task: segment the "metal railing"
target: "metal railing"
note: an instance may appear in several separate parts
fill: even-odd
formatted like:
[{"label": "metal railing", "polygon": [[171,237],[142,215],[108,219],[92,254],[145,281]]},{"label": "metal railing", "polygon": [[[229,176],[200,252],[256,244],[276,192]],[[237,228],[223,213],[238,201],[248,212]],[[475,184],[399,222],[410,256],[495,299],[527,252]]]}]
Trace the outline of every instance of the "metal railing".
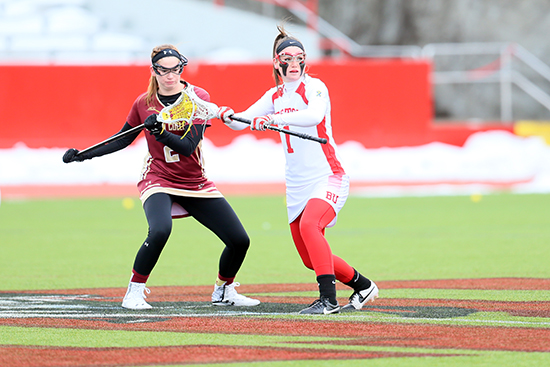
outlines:
[{"label": "metal railing", "polygon": [[[550,95],[520,72],[514,68],[514,61],[519,60],[546,81],[550,82],[550,67],[530,52],[520,45],[515,43],[443,43],[439,44],[429,44],[423,47],[422,56],[432,60],[435,69],[432,75],[432,83],[437,84],[482,83],[498,83],[500,92],[500,117],[502,121],[513,121],[513,114],[512,86],[515,85],[550,111]],[[482,67],[471,70],[447,71],[437,70],[437,57],[446,56],[486,56],[488,55],[496,55],[496,60]]]},{"label": "metal railing", "polygon": [[[515,43],[438,43],[429,44],[423,47],[416,46],[361,45],[318,16],[318,0],[256,0],[284,8],[319,34],[328,48],[336,49],[345,55],[358,58],[426,58],[430,59],[435,68],[432,75],[432,84],[484,83],[498,83],[500,93],[500,121],[513,121],[513,99],[512,86],[516,86],[543,106],[550,112],[550,95],[513,67],[516,59],[522,62],[545,80],[550,82],[550,67],[530,52],[520,45]],[[481,56],[496,55],[496,60],[483,67],[471,70],[453,71],[437,71],[439,56]],[[214,0],[222,4],[225,0]]]},{"label": "metal railing", "polygon": [[361,45],[353,40],[316,14],[302,2],[297,0],[271,0],[277,5],[285,8],[295,16],[307,24],[314,17],[316,17],[315,29],[325,40],[335,46],[340,51],[353,57],[388,57],[409,58],[420,57],[422,49],[418,46],[395,46],[383,45],[379,46],[373,45]]},{"label": "metal railing", "polygon": [[[380,58],[417,58],[421,57],[422,48],[414,45],[409,46],[373,45],[360,45],[352,39],[326,21],[318,15],[318,5],[316,0],[256,0],[256,1],[274,5],[285,9],[302,22],[315,31],[323,38],[322,43],[322,48],[336,49],[344,55],[359,58],[363,57]],[[223,5],[225,0],[213,0],[218,4]]]}]

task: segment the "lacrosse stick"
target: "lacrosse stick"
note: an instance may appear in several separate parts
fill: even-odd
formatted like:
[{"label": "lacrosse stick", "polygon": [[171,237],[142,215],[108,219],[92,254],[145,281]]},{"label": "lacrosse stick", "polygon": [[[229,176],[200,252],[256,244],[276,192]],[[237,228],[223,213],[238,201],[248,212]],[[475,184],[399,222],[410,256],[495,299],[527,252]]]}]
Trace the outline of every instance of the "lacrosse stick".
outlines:
[{"label": "lacrosse stick", "polygon": [[[307,134],[294,131],[290,130],[282,129],[275,126],[269,125],[265,127],[267,129],[278,132],[295,136],[303,139],[310,140],[318,142],[322,144],[326,144],[327,143],[327,139],[313,136]],[[249,125],[253,123],[250,120],[236,116],[233,115],[229,117],[233,120],[245,123]]]},{"label": "lacrosse stick", "polygon": [[[173,104],[163,108],[158,115],[157,120],[163,123],[167,123],[184,122],[187,126],[187,133],[191,127],[193,121],[197,119],[206,121],[217,116],[218,107],[214,104],[201,99],[196,94],[192,85],[189,85],[183,89],[179,98]],[[122,132],[79,152],[77,156],[85,153],[98,147],[121,139],[133,133],[141,131],[144,127],[144,123],[126,131]]]},{"label": "lacrosse stick", "polygon": [[136,132],[137,132],[141,131],[144,127],[143,123],[130,129],[115,135],[103,141],[85,149],[76,154],[76,156],[78,156],[90,151],[98,147],[121,139]]},{"label": "lacrosse stick", "polygon": [[202,100],[201,98],[197,96],[192,85],[189,85],[183,89],[181,95],[175,103],[162,109],[158,116],[158,121],[165,123],[179,122],[183,121],[190,125],[197,119],[206,121],[217,116],[218,106],[213,103]]},{"label": "lacrosse stick", "polygon": [[[159,121],[167,122],[182,121],[189,121],[192,115],[194,120],[195,118],[206,120],[217,117],[218,107],[216,104],[205,101],[198,97],[191,86],[190,86],[182,92],[182,94],[176,103],[163,109],[159,115]],[[266,127],[271,130],[299,137],[303,139],[312,140],[323,144],[327,144],[327,139],[315,137],[310,135],[280,128],[273,126]],[[230,118],[250,125],[252,121],[235,116],[231,116]],[[193,105],[193,112],[191,113],[190,105]]]}]

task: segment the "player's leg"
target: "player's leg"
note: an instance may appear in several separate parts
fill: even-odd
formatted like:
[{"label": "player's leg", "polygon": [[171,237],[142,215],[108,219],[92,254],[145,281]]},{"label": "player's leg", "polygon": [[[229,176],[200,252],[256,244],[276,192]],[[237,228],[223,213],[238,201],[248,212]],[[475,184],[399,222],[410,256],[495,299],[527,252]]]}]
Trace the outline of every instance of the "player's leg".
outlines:
[{"label": "player's leg", "polygon": [[[314,268],[300,230],[300,226],[302,214],[301,214],[290,224],[290,228],[293,241],[304,265],[309,269],[314,270]],[[351,282],[354,278],[354,269],[348,265],[345,261],[332,253],[332,257],[334,268],[335,278],[343,283]],[[324,238],[324,228],[321,232]]]},{"label": "player's leg", "polygon": [[299,249],[299,253],[307,254],[312,267],[316,274],[318,284],[319,288],[320,298],[307,308],[299,312],[302,314],[316,314],[320,313],[327,314],[339,312],[340,307],[336,298],[336,277],[334,271],[333,255],[330,246],[324,236],[324,228],[335,218],[335,213],[332,207],[323,200],[314,198],[309,200],[303,212],[294,225],[295,232],[298,225],[299,235],[295,234],[293,238],[300,238],[303,242],[305,249]]},{"label": "player's leg", "polygon": [[308,251],[300,232],[300,225],[301,213],[290,225],[290,229],[292,238],[296,248],[303,263],[308,269],[314,270],[312,263],[310,259]]},{"label": "player's leg", "polygon": [[[354,293],[350,296],[348,304],[342,308],[344,310],[352,308],[357,309],[362,308],[365,303],[372,300],[378,296],[378,289],[376,285],[358,272],[342,259],[333,254],[334,273],[338,280],[354,289]],[[334,176],[329,176],[325,182],[320,182],[312,196],[319,199],[332,207],[335,215],[331,221],[325,227],[333,226],[336,222],[336,217],[346,202],[349,194],[349,179],[347,175],[340,176],[335,174]]]},{"label": "player's leg", "polygon": [[335,215],[333,208],[323,200],[314,198],[309,200],[305,208],[300,217],[299,230],[307,250],[314,270],[317,276],[328,274],[334,274],[333,254],[329,244],[324,235],[324,230],[327,224],[331,222]]},{"label": "player's leg", "polygon": [[[372,281],[364,276],[351,266],[343,259],[333,254],[332,258],[334,266],[334,272],[336,279],[355,290],[349,298],[349,303],[342,307],[342,311],[348,311],[360,309],[368,302],[378,297],[379,291],[377,285]],[[338,201],[336,202],[332,201],[330,202],[318,199],[314,202],[311,199],[313,205],[310,206],[310,210],[317,206],[317,212],[320,213],[324,210],[330,214],[330,210],[324,209],[328,205],[332,207],[334,215],[331,220],[329,215],[327,215],[324,221],[320,222],[320,226],[326,224],[328,226],[335,223],[336,215],[336,211],[341,209],[347,195],[347,187],[344,181],[340,193],[345,193],[343,202]],[[323,236],[324,234],[324,226],[323,228]]]},{"label": "player's leg", "polygon": [[[353,288],[354,292],[349,299],[349,303],[342,308],[345,310],[358,309],[362,308],[365,303],[372,300],[378,296],[378,289],[375,283],[371,281],[358,272],[344,260],[336,255],[332,254],[330,247],[324,236],[324,231],[327,225],[332,222],[336,215],[333,207],[325,201],[320,199],[311,199],[308,203],[300,218],[299,231],[313,267],[315,269],[322,299],[327,297],[331,305],[337,304],[336,298],[335,279]],[[330,273],[330,264],[328,260],[329,255],[332,263],[332,273]]]},{"label": "player's leg", "polygon": [[131,280],[126,294],[123,300],[122,306],[131,309],[146,309],[151,307],[145,300],[145,292],[149,293],[149,290],[144,286],[152,270],[156,264],[171,232],[172,225],[171,210],[172,202],[168,194],[158,193],[149,197],[145,202],[143,206],[149,227],[148,231],[148,235],[137,253],[134,263]]},{"label": "player's leg", "polygon": [[178,202],[200,223],[213,232],[225,245],[220,257],[219,264],[218,275],[212,299],[214,305],[256,306],[260,301],[246,297],[237,293],[235,287],[241,285],[234,280],[245,259],[250,242],[249,237],[236,214],[225,198],[196,198],[187,197],[183,198],[177,198]]}]

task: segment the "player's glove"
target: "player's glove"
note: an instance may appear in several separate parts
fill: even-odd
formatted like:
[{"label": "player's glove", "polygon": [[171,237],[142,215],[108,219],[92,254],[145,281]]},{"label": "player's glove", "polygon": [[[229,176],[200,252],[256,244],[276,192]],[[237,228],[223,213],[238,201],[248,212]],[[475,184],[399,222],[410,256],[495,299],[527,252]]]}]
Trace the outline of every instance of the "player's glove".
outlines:
[{"label": "player's glove", "polygon": [[228,124],[232,122],[232,119],[231,121],[230,116],[234,115],[234,110],[229,107],[223,106],[221,107],[219,107],[216,117],[221,120],[226,124]]},{"label": "player's glove", "polygon": [[81,162],[85,160],[91,158],[86,155],[78,155],[79,151],[77,149],[71,148],[66,151],[63,156],[63,162],[65,163],[69,163],[74,161],[79,162]]},{"label": "player's glove", "polygon": [[151,132],[151,134],[156,136],[161,134],[163,130],[163,127],[162,122],[157,120],[158,114],[152,114],[145,119],[144,123],[144,127]]},{"label": "player's glove", "polygon": [[249,129],[254,130],[264,131],[266,130],[268,126],[272,124],[274,120],[272,115],[267,115],[263,116],[255,117],[252,122]]}]

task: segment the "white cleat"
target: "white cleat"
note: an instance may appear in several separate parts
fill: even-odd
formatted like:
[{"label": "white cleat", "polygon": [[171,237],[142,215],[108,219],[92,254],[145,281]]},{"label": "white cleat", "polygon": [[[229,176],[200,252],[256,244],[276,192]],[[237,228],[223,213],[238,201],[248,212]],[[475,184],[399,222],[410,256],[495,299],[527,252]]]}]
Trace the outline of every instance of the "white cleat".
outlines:
[{"label": "white cleat", "polygon": [[221,286],[215,285],[214,291],[212,295],[212,304],[218,306],[255,306],[261,303],[259,300],[254,299],[238,294],[234,287],[239,287],[241,283],[235,282],[228,285],[224,284]]},{"label": "white cleat", "polygon": [[376,284],[372,280],[369,288],[362,290],[358,292],[354,292],[349,298],[349,303],[342,307],[342,311],[351,311],[360,310],[368,301],[373,301],[377,298],[379,294],[379,290]]},{"label": "white cleat", "polygon": [[144,293],[150,294],[150,290],[145,287],[145,283],[130,282],[128,289],[122,303],[122,307],[134,310],[150,309],[153,307],[145,301],[146,296]]}]

